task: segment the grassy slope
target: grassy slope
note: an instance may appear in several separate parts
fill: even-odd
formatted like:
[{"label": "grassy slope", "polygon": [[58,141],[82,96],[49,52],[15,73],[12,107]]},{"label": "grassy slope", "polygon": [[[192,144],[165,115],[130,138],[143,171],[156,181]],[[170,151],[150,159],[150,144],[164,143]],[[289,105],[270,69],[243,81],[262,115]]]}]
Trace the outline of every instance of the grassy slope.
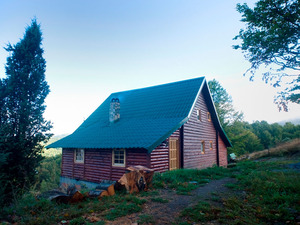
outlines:
[{"label": "grassy slope", "polygon": [[[226,224],[266,224],[283,223],[296,224],[299,219],[300,205],[300,180],[299,171],[288,170],[285,164],[299,162],[300,158],[299,155],[292,158],[282,157],[272,162],[266,161],[253,161],[239,162],[236,167],[226,169],[216,167],[203,170],[180,170],[167,172],[161,175],[157,174],[154,178],[154,188],[159,188],[176,189],[178,194],[189,194],[192,190],[198,186],[204,185],[214,179],[219,179],[223,177],[234,177],[239,181],[235,184],[227,185],[232,188],[233,192],[242,193],[228,198],[215,198],[220,203],[218,207],[208,202],[200,202],[193,207],[185,209],[177,220],[176,224],[190,224],[202,222],[206,223],[210,221]],[[34,196],[30,193],[26,195],[12,206],[4,208],[1,215],[6,221],[13,222],[20,224],[57,224],[64,220],[69,222],[69,224],[105,224],[105,221],[109,221],[132,213],[141,211],[146,201],[153,201],[162,202],[165,200],[158,197],[156,190],[145,193],[141,193],[137,195],[130,195],[123,193],[119,193],[115,196],[109,198],[105,198],[101,201],[90,199],[75,205],[61,205],[45,200],[36,200]],[[156,223],[150,215],[142,215],[139,224]],[[190,184],[189,181],[197,181],[197,184]]]},{"label": "grassy slope", "polygon": [[219,200],[223,207],[218,207],[204,202],[200,202],[194,207],[185,209],[181,215],[184,222],[178,224],[189,224],[195,222],[202,222],[215,221],[226,224],[262,224],[287,223],[296,224],[300,214],[300,184],[299,171],[294,171],[287,169],[284,165],[288,161],[266,162],[256,162],[250,161],[238,163],[235,168],[230,169],[233,176],[237,176],[238,182],[227,186],[242,194]]},{"label": "grassy slope", "polygon": [[295,153],[300,152],[300,139],[298,138],[297,138],[281,144],[273,148],[267,149],[261,151],[257,151],[252,153],[243,155],[239,157],[238,156],[238,160],[249,159],[257,159],[262,157],[273,156],[281,156],[286,154],[290,154],[290,155]]}]

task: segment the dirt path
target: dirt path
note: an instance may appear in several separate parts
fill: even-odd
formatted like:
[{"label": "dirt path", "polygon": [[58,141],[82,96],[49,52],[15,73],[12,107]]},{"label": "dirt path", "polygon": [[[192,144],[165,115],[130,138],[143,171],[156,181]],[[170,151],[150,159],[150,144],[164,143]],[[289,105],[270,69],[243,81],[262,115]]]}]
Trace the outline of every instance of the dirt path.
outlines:
[{"label": "dirt path", "polygon": [[107,222],[106,224],[113,225],[128,225],[137,224],[140,215],[151,215],[155,223],[153,224],[164,225],[171,224],[179,215],[182,210],[195,204],[200,201],[204,201],[211,202],[212,194],[215,196],[228,196],[233,194],[231,189],[227,188],[224,184],[230,183],[234,183],[237,181],[233,178],[225,178],[218,180],[213,180],[209,183],[202,187],[200,187],[194,190],[191,195],[177,195],[176,192],[177,191],[165,189],[158,190],[159,194],[157,197],[168,200],[168,202],[164,203],[154,202],[149,199],[143,206],[143,211],[138,213],[132,214],[128,216],[120,218],[114,221]]}]

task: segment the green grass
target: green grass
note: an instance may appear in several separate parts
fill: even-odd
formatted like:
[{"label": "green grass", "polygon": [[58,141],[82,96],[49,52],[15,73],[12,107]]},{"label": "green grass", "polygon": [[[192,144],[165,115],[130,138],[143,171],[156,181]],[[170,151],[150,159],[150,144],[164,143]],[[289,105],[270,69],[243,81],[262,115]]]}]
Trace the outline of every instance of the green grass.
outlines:
[{"label": "green grass", "polygon": [[[140,199],[132,195],[126,195],[125,197],[115,196],[106,198],[108,203],[106,204],[111,205],[110,209],[105,212],[104,213],[105,218],[108,220],[113,220],[119,217],[125,216],[132,213],[139,212],[142,210],[141,205],[142,205],[147,201],[144,199]],[[114,204],[111,203],[114,202]],[[116,199],[111,199],[114,198]]]},{"label": "green grass", "polygon": [[170,202],[169,201],[169,200],[161,198],[162,197],[152,197],[151,200],[153,202],[166,203]]},{"label": "green grass", "polygon": [[[286,170],[283,166],[286,162],[279,161],[275,163],[261,162],[253,162],[250,161],[246,162],[238,163],[236,167],[230,169],[231,173],[237,173],[238,182],[235,184],[228,184],[225,186],[232,188],[233,192],[237,191],[236,195],[222,200],[223,207],[217,207],[205,202],[199,202],[196,206],[188,208],[182,211],[181,216],[183,222],[177,224],[191,224],[197,222],[217,221],[224,224],[271,224],[278,223],[283,224],[288,223],[293,224],[297,223],[296,219],[300,211],[300,179],[299,172]],[[242,191],[246,195],[239,195]],[[219,200],[212,198],[212,201]]]},{"label": "green grass", "polygon": [[146,191],[143,191],[138,193],[139,196],[143,197],[154,196],[158,196],[159,194],[159,192],[155,190],[150,190]]},{"label": "green grass", "polygon": [[[119,217],[128,215],[135,212],[140,212],[142,209],[142,205],[147,201],[132,195],[124,194],[117,194],[110,197],[105,197],[100,201],[97,199],[87,199],[81,203],[73,204],[58,204],[45,199],[37,200],[33,195],[29,194],[26,195],[16,203],[13,206],[4,208],[2,215],[1,213],[2,218],[12,223],[16,222],[19,224],[55,224],[59,223],[63,220],[67,221],[71,224],[89,224],[89,222],[84,219],[84,216],[95,212],[102,219],[113,220]],[[101,222],[97,223],[101,225]]]},{"label": "green grass", "polygon": [[155,224],[155,221],[152,215],[147,214],[144,214],[140,215],[138,220],[138,224],[142,225],[143,224],[153,224],[151,225]]},{"label": "green grass", "polygon": [[[153,181],[153,185],[156,189],[161,188],[166,188],[171,191],[175,189],[178,194],[190,194],[196,188],[202,185],[205,185],[212,180],[227,177],[233,177],[237,179],[237,183],[229,183],[225,185],[235,194],[233,196],[226,198],[219,193],[213,192],[206,202],[200,202],[194,206],[187,208],[181,212],[180,218],[174,218],[177,224],[186,225],[186,224],[215,222],[225,224],[272,224],[277,223],[282,224],[286,223],[293,224],[297,224],[300,210],[300,179],[299,172],[287,169],[286,165],[292,161],[279,160],[274,162],[259,162],[247,161],[238,163],[235,167],[229,168],[215,167],[202,170],[181,169],[160,174],[155,174]],[[45,199],[37,200],[33,194],[28,193],[21,198],[11,206],[2,208],[0,215],[0,220],[4,220],[11,223],[24,224],[58,224],[64,220],[71,224],[93,224],[86,218],[93,213],[102,220],[94,224],[104,224],[104,220],[114,220],[120,217],[136,213],[142,212],[143,205],[148,201],[162,203],[166,203],[169,201],[161,197],[158,190],[153,189],[146,192],[142,192],[133,196],[119,191],[115,196],[105,197],[100,201],[97,199],[87,199],[81,203],[73,204],[58,204]],[[155,224],[154,218],[150,215],[146,214],[141,214],[139,218],[139,224]]]},{"label": "green grass", "polygon": [[182,195],[187,195],[191,194],[191,191],[210,182],[210,180],[214,180],[223,178],[229,175],[229,170],[225,168],[221,167],[211,167],[213,168],[202,169],[204,170],[190,169],[183,169],[168,171],[162,174],[156,173],[153,179],[153,188],[165,188],[174,189],[178,192],[176,193]]}]

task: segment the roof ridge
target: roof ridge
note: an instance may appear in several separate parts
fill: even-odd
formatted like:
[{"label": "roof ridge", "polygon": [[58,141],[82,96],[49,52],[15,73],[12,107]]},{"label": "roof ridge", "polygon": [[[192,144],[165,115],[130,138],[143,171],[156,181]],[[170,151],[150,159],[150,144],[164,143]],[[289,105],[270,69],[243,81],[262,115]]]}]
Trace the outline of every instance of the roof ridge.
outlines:
[{"label": "roof ridge", "polygon": [[150,88],[154,88],[158,87],[159,88],[163,86],[169,86],[180,83],[188,82],[193,80],[204,79],[205,79],[205,76],[200,76],[202,77],[198,77],[184,80],[175,81],[170,83],[165,83],[156,85],[148,86],[149,87],[136,88],[128,90],[116,92],[111,93],[110,96],[113,95],[123,93],[135,91],[142,90]]}]

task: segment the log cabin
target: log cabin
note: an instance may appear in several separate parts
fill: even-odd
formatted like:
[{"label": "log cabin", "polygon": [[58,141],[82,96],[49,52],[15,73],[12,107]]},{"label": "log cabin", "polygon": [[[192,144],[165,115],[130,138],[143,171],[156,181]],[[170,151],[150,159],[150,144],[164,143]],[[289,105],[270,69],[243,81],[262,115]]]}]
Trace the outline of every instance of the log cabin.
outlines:
[{"label": "log cabin", "polygon": [[62,148],[61,183],[85,184],[89,188],[105,180],[116,181],[123,175],[126,167],[138,165],[145,166],[159,172],[184,168],[196,168],[200,169],[215,166],[227,166],[227,147],[232,146],[221,126],[205,76],[192,79],[144,88],[113,93],[69,136],[47,146],[47,148]]}]

